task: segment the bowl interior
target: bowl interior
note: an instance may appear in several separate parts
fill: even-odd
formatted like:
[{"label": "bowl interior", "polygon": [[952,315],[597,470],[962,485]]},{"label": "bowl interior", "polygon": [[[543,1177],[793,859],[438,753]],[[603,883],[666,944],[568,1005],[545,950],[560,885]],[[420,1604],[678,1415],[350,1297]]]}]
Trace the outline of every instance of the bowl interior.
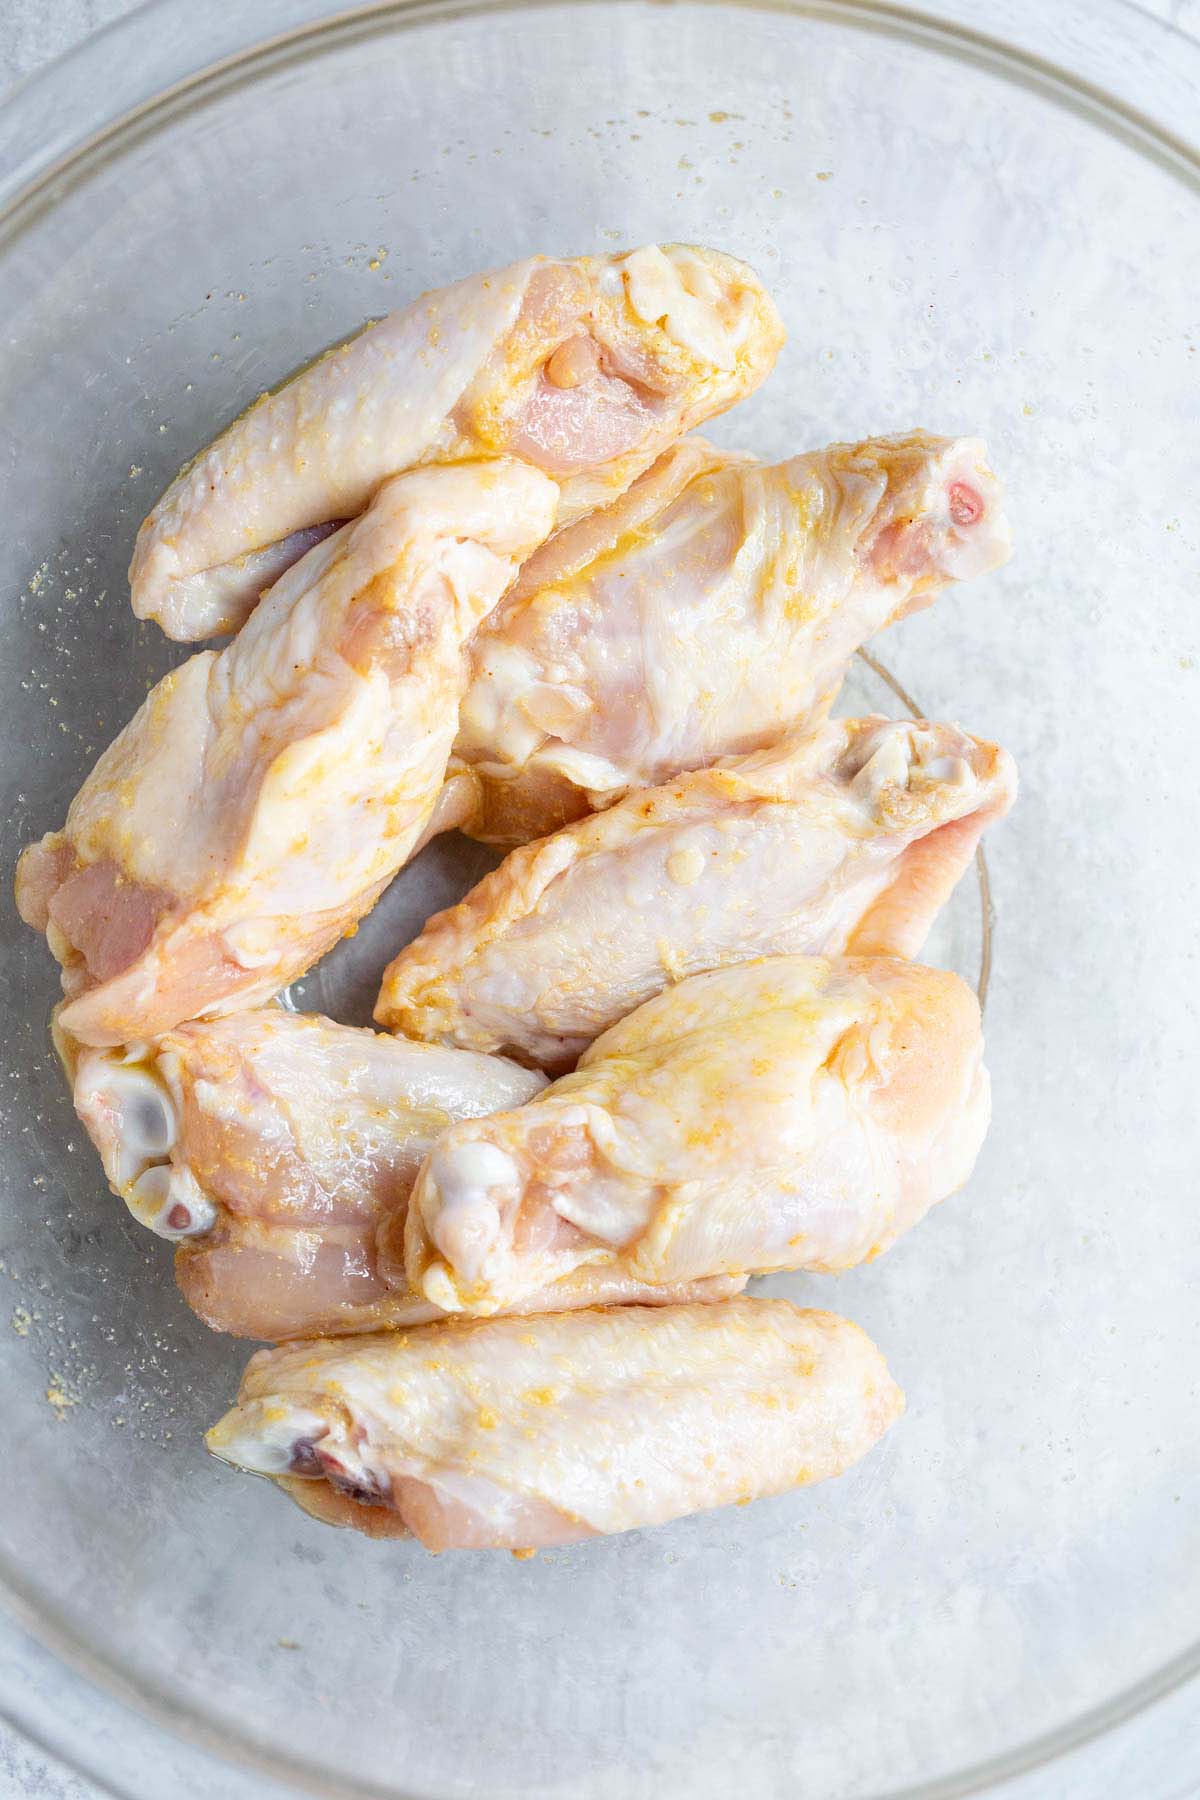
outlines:
[{"label": "bowl interior", "polygon": [[[900,626],[874,648],[923,709],[1007,744],[1023,771],[1022,799],[989,847],[994,925],[987,1023],[996,1123],[972,1184],[880,1262],[840,1279],[780,1278],[769,1289],[850,1314],[878,1339],[910,1399],[906,1420],[865,1464],[831,1487],[519,1562],[487,1554],[440,1558],[331,1533],[205,1458],[199,1436],[231,1396],[247,1347],[209,1336],[175,1295],[167,1255],[114,1201],[74,1120],[46,1039],[55,981],[48,956],[3,899],[0,1417],[20,1464],[0,1512],[0,1570],[45,1627],[236,1754],[251,1746],[325,1792],[718,1796],[731,1789],[861,1800],[954,1777],[1111,1700],[1193,1645],[1200,1597],[1194,1373],[1200,1359],[1195,1164],[1200,478],[1197,188],[1093,116],[901,25],[769,6],[602,4],[386,11],[243,64],[120,131],[10,218],[0,241],[0,412],[4,863],[61,816],[94,757],[179,652],[129,614],[124,576],[135,525],[179,464],[263,387],[362,320],[464,272],[534,251],[600,250],[656,238],[712,241],[756,263],[780,301],[791,339],[772,382],[713,434],[767,455],[910,425],[983,434],[1009,490],[1018,551],[1010,567]],[[303,984],[299,1003],[362,1019],[382,960],[491,862],[458,840],[427,851],[353,946]],[[978,977],[985,920],[976,883],[964,882],[928,954]],[[904,709],[877,671],[858,666],[842,709]]]}]

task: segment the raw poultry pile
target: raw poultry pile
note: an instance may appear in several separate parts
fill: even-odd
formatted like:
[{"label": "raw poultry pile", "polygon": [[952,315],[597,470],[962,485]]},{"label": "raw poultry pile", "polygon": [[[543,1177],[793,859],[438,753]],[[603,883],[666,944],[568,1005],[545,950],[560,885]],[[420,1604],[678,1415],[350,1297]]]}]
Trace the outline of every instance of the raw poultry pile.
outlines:
[{"label": "raw poultry pile", "polygon": [[[1010,757],[952,724],[828,717],[850,658],[873,633],[1006,558],[1008,533],[981,443],[912,433],[807,452],[771,467],[686,434],[758,387],[784,338],[773,303],[747,267],[714,251],[669,245],[610,258],[532,259],[419,298],[262,398],[175,480],[140,529],[130,574],[134,610],[182,641],[237,633],[172,670],[94,766],[65,821],[22,856],[17,900],[63,968],[54,1036],[109,1181],[143,1223],[175,1243],[179,1287],[212,1327],[275,1344],[251,1357],[237,1404],[207,1436],[217,1456],[274,1478],[318,1518],[441,1547],[541,1547],[651,1524],[838,1474],[867,1453],[903,1403],[877,1349],[847,1320],[740,1292],[752,1274],[842,1270],[877,1254],[968,1178],[989,1120],[978,1001],[958,977],[909,961],[1016,784]],[[383,974],[373,1033],[285,1010],[274,998],[350,930],[424,841],[453,827],[510,851],[499,867],[397,954]]]}]

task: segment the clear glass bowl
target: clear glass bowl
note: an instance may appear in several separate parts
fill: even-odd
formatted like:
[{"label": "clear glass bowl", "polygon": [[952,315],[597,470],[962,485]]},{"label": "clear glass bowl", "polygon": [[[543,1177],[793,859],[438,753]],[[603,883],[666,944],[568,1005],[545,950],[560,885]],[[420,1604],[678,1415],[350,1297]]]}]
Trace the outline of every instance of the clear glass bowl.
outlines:
[{"label": "clear glass bowl", "polygon": [[[770,1288],[847,1312],[877,1337],[909,1395],[908,1417],[862,1468],[827,1488],[518,1563],[494,1554],[443,1557],[331,1533],[204,1457],[199,1436],[233,1391],[246,1347],[208,1335],[176,1297],[165,1250],[106,1191],[46,1045],[54,971],[4,898],[0,1408],[6,1450],[0,1568],[11,1601],[59,1651],[161,1720],[321,1794],[723,1796],[730,1791],[843,1800],[972,1792],[1112,1721],[1195,1670],[1200,1594],[1196,1180],[1200,481],[1198,50],[1120,5],[996,6],[997,41],[961,28],[953,3],[920,17],[880,5],[383,5],[320,24],[304,0],[207,10],[170,0],[95,41],[20,94],[0,121],[6,204],[0,219],[0,456],[4,477],[3,860],[61,816],[90,760],[178,653],[128,612],[124,575],[135,525],[177,465],[256,392],[359,321],[463,272],[537,250],[599,250],[658,237],[708,240],[746,255],[778,294],[791,338],[774,380],[717,433],[768,454],[911,424],[984,433],[1008,485],[1019,552],[1004,574],[947,596],[874,646],[903,691],[1015,751],[1024,794],[989,848],[994,925],[987,1016],[996,1124],[972,1185],[879,1263],[838,1280],[778,1279]],[[427,852],[354,948],[308,981],[302,1001],[361,1017],[377,961],[489,860],[454,843]],[[986,893],[965,883],[930,953],[978,977],[988,923]],[[880,672],[860,666],[847,705],[903,706]]]}]

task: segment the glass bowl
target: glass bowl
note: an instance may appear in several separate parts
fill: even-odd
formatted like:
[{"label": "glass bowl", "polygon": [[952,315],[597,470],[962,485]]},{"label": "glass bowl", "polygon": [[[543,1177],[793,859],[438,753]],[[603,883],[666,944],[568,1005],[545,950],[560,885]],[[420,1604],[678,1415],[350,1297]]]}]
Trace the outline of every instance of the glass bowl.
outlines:
[{"label": "glass bowl", "polygon": [[[949,716],[1013,749],[1024,775],[1019,808],[989,843],[990,881],[963,884],[928,953],[990,983],[986,1012],[996,1123],[971,1186],[878,1263],[837,1280],[794,1277],[765,1286],[852,1315],[879,1341],[909,1396],[908,1416],[866,1464],[830,1487],[518,1562],[499,1555],[444,1556],[333,1533],[205,1457],[199,1436],[232,1395],[247,1347],[208,1335],[176,1297],[167,1253],[112,1199],[74,1119],[46,1038],[56,981],[46,951],[4,903],[0,1403],[6,1456],[0,1574],[10,1602],[57,1651],[173,1729],[319,1795],[712,1797],[732,1791],[854,1800],[973,1793],[1097,1730],[1194,1672],[1200,1599],[1196,1177],[1200,495],[1198,49],[1120,5],[994,6],[995,39],[965,27],[966,6],[715,4],[379,5],[324,20],[303,0],[207,10],[168,0],[103,35],[17,95],[2,120],[0,462],[4,475],[3,863],[62,814],[92,758],[179,651],[130,616],[124,574],[136,524],[176,467],[257,392],[358,322],[464,272],[540,249],[571,253],[665,237],[715,242],[754,262],[778,296],[791,337],[773,381],[714,434],[767,455],[909,425],[983,433],[1009,489],[1018,553],[1003,574],[954,593],[877,642],[843,703]],[[362,1018],[381,958],[490,862],[486,851],[438,843],[403,876],[369,929],[301,987],[299,1002]]]}]

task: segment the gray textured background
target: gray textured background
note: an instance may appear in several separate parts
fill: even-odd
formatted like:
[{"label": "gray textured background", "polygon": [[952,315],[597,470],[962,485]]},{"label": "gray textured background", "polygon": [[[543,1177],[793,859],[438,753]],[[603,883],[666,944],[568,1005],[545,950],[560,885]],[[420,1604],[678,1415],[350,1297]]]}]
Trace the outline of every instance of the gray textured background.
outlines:
[{"label": "gray textured background", "polygon": [[[995,1797],[1001,1800],[1196,1800],[1200,1795],[1200,1719],[1194,1692],[1167,1701],[1076,1757],[1055,1764],[1048,1772],[1009,1783]],[[283,1790],[225,1769],[174,1744],[115,1705],[102,1700],[12,1624],[0,1616],[0,1661],[20,1670],[31,1694],[56,1696],[63,1716],[82,1734],[110,1735],[127,1748],[130,1769],[156,1769],[161,1800],[280,1800]],[[130,0],[0,0],[0,92],[109,22],[136,9]],[[0,1800],[105,1800],[104,1795],[0,1722]],[[1200,0],[1136,0],[1147,11],[1200,38]],[[255,0],[216,0],[216,5],[239,5],[252,18]],[[988,0],[980,0],[977,25],[988,29]]]}]

